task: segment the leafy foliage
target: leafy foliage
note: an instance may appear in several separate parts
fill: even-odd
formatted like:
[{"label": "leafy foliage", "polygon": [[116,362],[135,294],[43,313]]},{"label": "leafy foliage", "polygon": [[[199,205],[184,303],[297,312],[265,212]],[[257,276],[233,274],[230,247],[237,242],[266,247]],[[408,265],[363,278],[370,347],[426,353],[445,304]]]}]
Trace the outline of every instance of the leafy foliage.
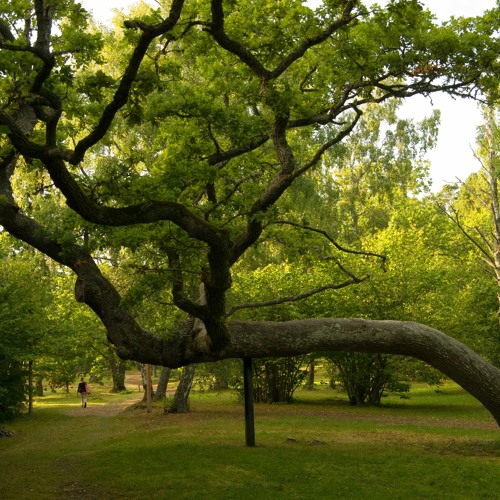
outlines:
[{"label": "leafy foliage", "polygon": [[0,353],[0,422],[7,420],[16,416],[21,412],[23,408],[27,390],[26,381],[27,370],[21,364],[9,359],[2,353]]},{"label": "leafy foliage", "polygon": [[398,380],[398,376],[402,378],[402,374],[398,367],[390,366],[400,361],[398,358],[385,356],[378,354],[348,353],[332,353],[326,357],[338,370],[341,386],[347,394],[351,405],[359,405],[363,404],[376,405],[380,404],[383,396],[390,392],[401,394],[410,392],[410,382]]},{"label": "leafy foliage", "polygon": [[[255,296],[277,290],[279,297],[265,298],[277,317],[294,319],[357,310],[367,314],[370,302],[376,305],[375,317],[389,317],[399,310],[408,319],[412,308],[402,301],[426,286],[407,282],[394,293],[363,296],[349,303],[344,289],[376,275],[375,286],[387,286],[379,276],[380,255],[365,248],[394,249],[387,238],[394,223],[388,208],[403,208],[411,221],[405,197],[425,188],[425,168],[417,147],[430,148],[436,134],[436,116],[419,125],[396,119],[394,99],[443,91],[455,96],[475,97],[481,92],[496,92],[499,69],[498,7],[480,18],[452,19],[440,26],[417,0],[391,0],[386,7],[367,8],[362,0],[326,1],[315,11],[298,0],[270,1],[176,0],[161,3],[153,9],[138,5],[131,18],[107,31],[92,23],[81,5],[71,0],[44,3],[16,0],[0,10],[0,128],[0,222],[5,230],[68,269],[76,276],[75,296],[99,317],[119,357],[177,367],[246,352],[251,346],[237,345],[233,317],[256,319],[262,309]],[[262,289],[241,287],[253,272],[261,276]],[[307,306],[285,307],[299,298],[310,300]],[[344,260],[339,257],[346,242],[350,245]],[[264,282],[266,269],[277,284]],[[270,355],[286,351],[267,345]],[[304,352],[287,345],[289,355]],[[246,321],[247,328],[257,328],[255,321]],[[382,140],[382,118],[388,131]],[[295,282],[310,291],[296,291]]]},{"label": "leafy foliage", "polygon": [[254,401],[260,403],[290,403],[297,388],[303,381],[308,371],[303,367],[307,362],[308,357],[301,356],[299,357],[291,357],[272,359],[253,360],[253,385]]}]

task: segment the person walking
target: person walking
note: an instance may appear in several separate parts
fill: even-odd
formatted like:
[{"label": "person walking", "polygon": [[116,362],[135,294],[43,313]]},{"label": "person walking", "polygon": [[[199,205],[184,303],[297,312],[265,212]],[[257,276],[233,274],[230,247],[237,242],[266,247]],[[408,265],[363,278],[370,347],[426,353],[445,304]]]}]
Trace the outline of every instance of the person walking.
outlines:
[{"label": "person walking", "polygon": [[90,389],[88,385],[85,381],[83,377],[81,377],[80,382],[78,386],[77,392],[80,394],[81,400],[81,406],[83,407],[87,407],[87,397],[90,392]]}]

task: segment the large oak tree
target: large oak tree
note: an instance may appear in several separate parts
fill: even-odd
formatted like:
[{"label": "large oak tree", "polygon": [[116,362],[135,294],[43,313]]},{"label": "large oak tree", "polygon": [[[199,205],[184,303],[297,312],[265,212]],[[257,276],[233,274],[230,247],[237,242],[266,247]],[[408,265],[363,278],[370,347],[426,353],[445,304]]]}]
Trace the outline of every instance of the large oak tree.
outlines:
[{"label": "large oak tree", "polygon": [[[391,99],[444,91],[455,96],[476,97],[484,90],[492,91],[498,72],[498,8],[478,19],[455,19],[439,27],[416,0],[390,1],[387,7],[370,9],[357,0],[328,0],[315,12],[298,0],[268,1],[178,0],[159,2],[162,7],[125,21],[113,32],[88,24],[86,10],[71,0],[14,0],[0,9],[0,134],[0,223],[4,229],[76,273],[75,298],[88,304],[100,318],[120,357],[171,367],[232,357],[268,357],[337,350],[413,355],[437,367],[479,399],[500,423],[500,371],[454,339],[423,325],[409,322],[322,318],[282,322],[229,320],[227,300],[233,269],[262,241],[279,220],[284,231],[305,221],[283,219],[287,214],[282,201],[308,176],[321,174],[325,151],[334,152],[356,126],[365,106]],[[103,272],[106,262],[132,255],[138,249],[151,255],[143,270],[154,266],[170,285],[171,305],[189,318],[164,332],[146,328],[122,292]],[[337,261],[345,279],[322,285],[302,295],[364,281]],[[317,228],[333,246],[335,242],[324,228]]]}]

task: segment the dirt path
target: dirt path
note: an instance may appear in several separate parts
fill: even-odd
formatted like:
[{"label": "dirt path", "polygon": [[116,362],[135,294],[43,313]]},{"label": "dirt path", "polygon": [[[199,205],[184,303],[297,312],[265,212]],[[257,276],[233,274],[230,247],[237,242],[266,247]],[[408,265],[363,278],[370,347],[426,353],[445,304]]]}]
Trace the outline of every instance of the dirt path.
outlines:
[{"label": "dirt path", "polygon": [[[137,403],[141,402],[143,398],[143,393],[139,391],[142,387],[142,381],[139,374],[127,374],[125,381],[125,385],[128,390],[134,391],[127,400],[113,401],[113,396],[106,397],[106,401],[92,401],[92,394],[90,394],[86,408],[81,408],[79,400],[75,400],[75,407],[63,412],[67,415],[72,416],[100,416],[109,417],[118,415],[122,413],[129,407]],[[156,390],[156,385],[153,385],[153,390]],[[170,394],[174,392],[170,389],[168,392]]]},{"label": "dirt path", "polygon": [[79,402],[75,402],[75,408],[71,408],[70,410],[63,412],[67,415],[76,417],[85,416],[98,416],[109,417],[118,415],[126,410],[126,408],[142,400],[142,393],[136,393],[128,399],[117,402],[93,402],[89,396],[87,407],[82,409]]},{"label": "dirt path", "polygon": [[[368,421],[385,424],[433,426],[491,430],[499,429],[494,421],[486,422],[463,419],[453,419],[397,415],[371,414],[367,415],[350,412],[340,408],[328,412],[309,410],[305,408],[298,410],[292,407],[280,406],[269,406],[263,405],[257,407],[255,411],[257,418],[277,413],[290,414],[298,414],[311,417],[318,416],[342,420]],[[133,405],[140,403],[143,398],[143,394],[140,390],[142,386],[141,376],[137,374],[128,374],[125,381],[126,387],[133,392],[127,400],[113,401],[114,395],[107,396],[104,400],[100,399],[94,402],[90,394],[87,408],[81,408],[79,400],[75,399],[75,405],[64,411],[66,415],[74,417],[91,416],[112,417],[120,414]],[[174,394],[175,390],[169,388],[168,395]],[[214,418],[209,411],[205,418]]]}]

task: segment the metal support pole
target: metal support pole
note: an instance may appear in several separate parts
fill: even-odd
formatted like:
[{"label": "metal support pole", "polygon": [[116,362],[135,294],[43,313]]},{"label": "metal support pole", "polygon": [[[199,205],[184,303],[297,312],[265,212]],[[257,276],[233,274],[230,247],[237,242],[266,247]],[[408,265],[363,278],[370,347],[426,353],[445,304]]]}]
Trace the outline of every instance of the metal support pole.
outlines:
[{"label": "metal support pole", "polygon": [[250,357],[243,357],[244,379],[244,393],[245,415],[245,428],[246,446],[251,447],[255,446],[254,412],[253,399],[252,360]]},{"label": "metal support pole", "polygon": [[147,413],[152,413],[152,393],[151,395],[152,389],[151,372],[151,368],[150,364],[146,364],[146,391],[147,409]]},{"label": "metal support pole", "polygon": [[33,407],[33,370],[32,365],[33,367],[33,362],[31,359],[29,362],[28,368],[29,366],[28,375],[29,398],[28,401],[29,401],[28,408],[28,414],[32,415]]}]

